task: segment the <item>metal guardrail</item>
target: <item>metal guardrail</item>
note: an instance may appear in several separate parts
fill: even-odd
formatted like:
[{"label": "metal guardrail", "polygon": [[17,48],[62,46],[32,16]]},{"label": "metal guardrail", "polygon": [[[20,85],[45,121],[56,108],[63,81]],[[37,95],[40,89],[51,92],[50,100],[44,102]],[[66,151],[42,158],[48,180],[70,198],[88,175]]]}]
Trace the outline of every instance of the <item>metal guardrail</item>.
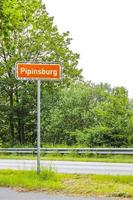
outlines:
[{"label": "metal guardrail", "polygon": [[[129,155],[133,155],[133,148],[42,148],[40,149],[42,154],[53,154],[57,153],[62,154],[68,154],[72,153],[81,154],[110,154]],[[9,153],[26,154],[35,154],[37,153],[37,149],[35,148],[0,148],[0,153]]]}]

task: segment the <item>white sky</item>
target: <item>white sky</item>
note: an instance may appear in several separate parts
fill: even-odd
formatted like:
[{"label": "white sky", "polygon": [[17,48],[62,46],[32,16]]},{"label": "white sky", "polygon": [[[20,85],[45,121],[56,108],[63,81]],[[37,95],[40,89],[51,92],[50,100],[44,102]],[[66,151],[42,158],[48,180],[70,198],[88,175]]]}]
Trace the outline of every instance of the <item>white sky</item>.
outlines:
[{"label": "white sky", "polygon": [[61,32],[70,31],[70,35],[73,39],[71,47],[72,50],[80,54],[80,59],[78,67],[83,68],[83,75],[86,80],[90,80],[95,83],[102,82],[106,82],[114,86],[124,86],[128,89],[129,93],[129,97],[133,97],[133,31],[133,0],[67,0],[43,0],[46,5],[48,11],[50,16],[54,16],[54,22],[58,27]]}]

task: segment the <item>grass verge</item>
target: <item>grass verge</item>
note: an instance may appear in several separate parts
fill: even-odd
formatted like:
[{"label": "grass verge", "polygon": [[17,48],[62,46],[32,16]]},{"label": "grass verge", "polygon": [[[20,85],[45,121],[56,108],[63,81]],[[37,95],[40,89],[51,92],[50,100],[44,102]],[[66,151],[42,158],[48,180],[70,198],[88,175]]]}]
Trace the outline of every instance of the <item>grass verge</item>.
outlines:
[{"label": "grass verge", "polygon": [[23,190],[24,189],[29,191],[33,190],[42,191],[55,192],[59,192],[65,194],[73,195],[90,196],[100,196],[119,197],[119,199],[124,198],[132,198],[133,196],[133,176],[127,176],[105,175],[80,175],[58,174],[51,169],[43,169],[41,172],[40,176],[37,176],[35,171],[25,171],[19,170],[21,171],[13,170],[0,170],[0,186],[18,188]]},{"label": "grass verge", "polygon": [[60,183],[58,175],[52,170],[50,169],[42,169],[40,175],[38,176],[34,170],[29,171],[27,170],[0,170],[0,186],[9,187],[22,188],[29,191],[32,190],[41,190],[52,191],[56,191],[61,188],[61,183]]},{"label": "grass verge", "polygon": [[[91,162],[105,162],[122,163],[133,163],[133,155],[100,155],[92,154],[78,155],[73,153],[66,155],[62,155],[58,153],[54,153],[56,154],[51,154],[41,155],[41,160],[48,160],[71,161]],[[36,159],[36,155],[27,155],[21,154],[23,155],[17,154],[0,154],[0,159],[29,159],[34,160]]]}]

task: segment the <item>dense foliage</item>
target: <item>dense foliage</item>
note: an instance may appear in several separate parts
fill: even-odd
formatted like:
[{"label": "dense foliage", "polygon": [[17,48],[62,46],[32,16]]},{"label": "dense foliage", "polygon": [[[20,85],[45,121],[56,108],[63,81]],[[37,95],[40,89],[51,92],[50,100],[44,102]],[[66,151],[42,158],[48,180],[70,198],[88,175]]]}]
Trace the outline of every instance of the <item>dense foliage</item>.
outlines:
[{"label": "dense foliage", "polygon": [[16,61],[49,62],[59,62],[63,67],[63,81],[57,83],[45,82],[41,82],[41,139],[42,143],[61,144],[75,145],[75,144],[91,146],[114,146],[116,147],[132,145],[133,139],[133,102],[129,101],[126,89],[122,87],[111,88],[108,84],[103,84],[95,85],[91,83],[87,83],[82,80],[81,71],[77,67],[79,55],[70,50],[70,46],[71,38],[69,38],[69,32],[60,33],[58,29],[53,23],[53,18],[49,16],[44,5],[38,0],[1,0],[0,3],[0,144],[3,146],[11,146],[19,144],[23,144],[36,145],[36,82],[24,81],[15,80],[14,69]]},{"label": "dense foliage", "polygon": [[84,144],[90,147],[99,146],[111,146],[116,147],[132,145],[133,134],[133,117],[132,102],[128,100],[127,91],[122,87],[111,88],[108,84],[102,84],[96,85],[89,83],[77,83],[65,88],[63,88],[51,94],[48,91],[42,94],[42,141],[46,141],[53,144],[63,143],[70,145],[78,144],[80,145]]}]

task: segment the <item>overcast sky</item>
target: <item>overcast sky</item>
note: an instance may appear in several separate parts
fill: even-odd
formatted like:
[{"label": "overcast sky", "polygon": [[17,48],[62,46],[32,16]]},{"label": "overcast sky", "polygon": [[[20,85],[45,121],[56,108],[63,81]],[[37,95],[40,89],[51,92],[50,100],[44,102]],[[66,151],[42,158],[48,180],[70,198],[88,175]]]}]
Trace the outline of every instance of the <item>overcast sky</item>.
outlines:
[{"label": "overcast sky", "polygon": [[54,16],[54,22],[58,27],[61,32],[70,31],[70,35],[73,39],[71,47],[72,50],[80,54],[80,59],[78,67],[83,68],[83,75],[86,80],[90,80],[96,83],[102,82],[106,82],[114,86],[123,86],[127,88],[129,92],[129,97],[133,97],[133,0],[68,0],[43,0],[46,5],[48,11],[50,16]]}]

